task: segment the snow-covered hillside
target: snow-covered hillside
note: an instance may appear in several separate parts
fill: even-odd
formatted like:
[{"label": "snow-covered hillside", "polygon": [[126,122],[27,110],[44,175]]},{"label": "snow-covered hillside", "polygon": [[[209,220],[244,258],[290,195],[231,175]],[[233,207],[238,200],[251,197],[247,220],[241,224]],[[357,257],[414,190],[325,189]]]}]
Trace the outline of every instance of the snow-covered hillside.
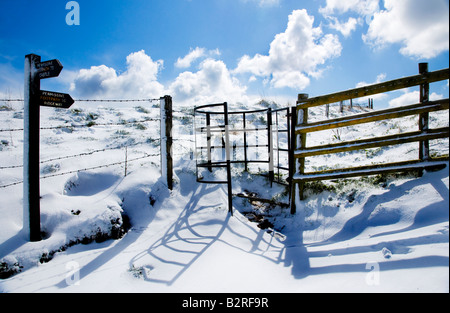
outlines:
[{"label": "snow-covered hillside", "polygon": [[[123,104],[104,103],[100,106],[87,103],[73,106],[71,110],[41,109],[41,127],[51,128],[41,130],[41,202],[41,222],[45,240],[33,243],[27,242],[22,233],[22,132],[13,130],[23,128],[22,104],[0,105],[0,129],[13,129],[0,134],[0,271],[5,276],[13,275],[0,281],[0,292],[449,292],[449,168],[435,172],[428,172],[422,177],[400,175],[366,178],[311,185],[307,192],[307,200],[297,203],[298,213],[292,217],[288,209],[235,197],[233,201],[235,213],[232,218],[228,213],[226,186],[196,183],[195,162],[191,157],[193,135],[192,120],[188,109],[175,107],[174,140],[175,188],[169,192],[159,175],[159,102]],[[340,154],[339,158],[326,156],[311,158],[307,165],[308,169],[334,168],[362,163],[417,158],[418,143]],[[308,138],[308,142],[319,144],[332,141],[364,138],[372,134],[385,135],[417,129],[417,118],[413,117],[317,134]],[[233,194],[252,192],[262,197],[282,202],[288,202],[286,188],[274,184],[272,188],[264,177],[244,172],[236,165],[233,169]],[[448,126],[448,112],[431,114],[431,128]],[[432,154],[448,154],[449,143],[447,139],[431,141]],[[324,119],[324,111],[314,110],[310,118]],[[331,115],[342,114],[332,110]]]}]

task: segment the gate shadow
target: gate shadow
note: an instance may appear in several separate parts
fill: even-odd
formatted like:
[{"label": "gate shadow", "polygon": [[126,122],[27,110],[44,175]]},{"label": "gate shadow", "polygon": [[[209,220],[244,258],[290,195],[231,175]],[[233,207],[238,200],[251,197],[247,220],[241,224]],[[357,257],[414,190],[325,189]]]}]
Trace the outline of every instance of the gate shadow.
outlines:
[{"label": "gate shadow", "polygon": [[[226,229],[231,216],[227,215],[225,219],[212,219],[205,221],[201,221],[192,223],[190,220],[194,215],[206,210],[216,207],[222,203],[205,206],[198,206],[199,202],[204,195],[219,190],[220,186],[216,186],[209,188],[205,185],[201,185],[201,188],[197,188],[177,219],[160,238],[147,249],[138,254],[131,259],[129,263],[131,268],[139,268],[143,269],[142,274],[144,279],[149,282],[163,283],[170,286],[212,245],[218,240]],[[199,229],[203,227],[217,227],[212,236],[210,230],[207,235],[202,235]],[[159,274],[160,266],[155,266],[156,263],[163,264],[163,272]]]},{"label": "gate shadow", "polygon": [[[286,236],[273,232],[269,235],[266,230],[258,229],[252,225],[242,216],[236,216],[232,217],[222,209],[219,217],[210,213],[224,204],[219,199],[211,204],[205,205],[200,202],[202,198],[223,188],[222,186],[199,184],[193,191],[192,195],[177,219],[158,240],[147,249],[134,256],[129,263],[129,267],[138,271],[141,278],[148,282],[164,284],[171,287],[212,245],[219,242],[244,253],[255,255],[275,264],[282,264],[286,267],[291,267],[291,273],[293,277],[299,279],[308,275],[310,266],[306,247],[302,244],[302,231]],[[197,216],[211,214],[211,218],[202,218]],[[237,240],[229,240],[235,236]],[[226,231],[227,235],[223,236]]]}]

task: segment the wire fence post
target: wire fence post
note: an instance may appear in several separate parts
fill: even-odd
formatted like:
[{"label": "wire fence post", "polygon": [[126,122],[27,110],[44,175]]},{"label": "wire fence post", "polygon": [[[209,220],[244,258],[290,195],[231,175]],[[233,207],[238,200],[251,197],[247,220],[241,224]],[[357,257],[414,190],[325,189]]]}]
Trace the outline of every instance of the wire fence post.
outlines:
[{"label": "wire fence post", "polygon": [[230,150],[229,129],[229,128],[228,105],[226,101],[224,104],[224,112],[225,134],[225,147],[226,159],[227,181],[228,203],[228,207],[230,215],[233,216],[232,189],[232,182],[231,167]]},{"label": "wire fence post", "polygon": [[272,116],[272,109],[268,107],[267,115],[267,119],[268,137],[268,141],[269,171],[269,179],[271,187],[272,187],[274,179],[274,159],[273,146],[273,142],[272,123],[273,125]]},{"label": "wire fence post", "polygon": [[40,130],[40,107],[39,103],[40,81],[35,70],[37,63],[41,62],[41,56],[30,54],[25,56],[24,105],[24,146],[23,156],[24,160],[23,175],[24,182],[23,191],[23,230],[30,241],[41,241],[40,226],[40,162],[39,158]]},{"label": "wire fence post", "polygon": [[128,176],[127,175],[127,171],[128,155],[127,146],[125,146],[125,168],[124,177]]},{"label": "wire fence post", "polygon": [[161,170],[161,174],[164,180],[167,181],[167,185],[169,190],[173,190],[173,170],[172,147],[173,140],[172,137],[172,96],[165,96],[160,99],[161,109]]},{"label": "wire fence post", "polygon": [[[290,194],[291,214],[296,214],[296,204],[295,189],[296,185],[293,180],[293,177],[296,171],[296,165],[297,163],[294,154],[296,147],[296,138],[295,129],[297,122],[297,111],[296,107],[291,107],[290,122],[288,117],[288,125],[289,141],[288,139],[289,161],[289,174]],[[289,117],[289,112],[288,115]]]},{"label": "wire fence post", "polygon": [[[293,124],[294,132],[294,138],[292,148],[295,150],[299,148],[305,148],[306,144],[307,134],[303,134],[303,133],[299,135],[299,140],[297,140],[297,135],[295,135],[295,126],[305,126],[308,122],[308,108],[303,108],[298,110],[294,125]],[[293,183],[292,186],[291,211],[292,215],[296,213],[295,203],[296,199],[296,183]],[[303,176],[305,172],[305,159],[306,158],[302,157],[298,159],[298,173]],[[298,183],[299,193],[299,199],[304,201],[304,192],[305,182],[301,181]],[[309,98],[309,94],[299,94],[298,97],[297,105],[303,102]]]},{"label": "wire fence post", "polygon": [[[424,161],[429,160],[429,140],[420,141],[419,152],[419,160]],[[419,115],[419,130],[422,132],[427,132],[429,129],[429,112],[426,112]],[[429,83],[425,83],[420,85],[420,103],[424,103],[429,102]],[[419,63],[419,73],[424,76],[428,74],[428,63]]]},{"label": "wire fence post", "polygon": [[246,114],[244,111],[243,116],[243,120],[244,138],[243,137],[244,145],[244,156],[245,172],[248,172],[248,165],[247,148],[248,148],[247,143],[247,137],[246,120]]},{"label": "wire fence post", "polygon": [[[299,122],[298,125],[306,125],[308,122],[308,108],[302,108],[298,113]],[[296,147],[303,149],[306,147],[307,134],[300,134],[300,141],[298,146]],[[305,172],[305,158],[303,157],[299,159],[299,172],[302,176]],[[305,183],[300,181],[299,186],[299,196],[300,200],[304,200],[304,187]],[[309,95],[307,94],[299,94],[298,101],[300,103],[308,99]]]},{"label": "wire fence post", "polygon": [[207,133],[207,150],[208,168],[209,172],[212,172],[211,162],[212,160],[212,156],[211,137],[211,123],[210,114],[208,113],[206,113],[206,117]]}]

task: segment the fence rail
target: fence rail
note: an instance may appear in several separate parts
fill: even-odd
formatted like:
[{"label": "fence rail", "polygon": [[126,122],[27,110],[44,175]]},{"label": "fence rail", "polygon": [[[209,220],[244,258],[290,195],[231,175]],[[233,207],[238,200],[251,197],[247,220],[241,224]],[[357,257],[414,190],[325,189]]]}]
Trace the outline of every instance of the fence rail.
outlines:
[{"label": "fence rail", "polygon": [[326,104],[359,98],[401,89],[417,86],[423,84],[427,84],[444,80],[449,78],[449,68],[445,69],[407,77],[389,81],[348,90],[312,98],[308,98],[300,99],[300,103],[298,102],[297,110],[309,108]]},{"label": "fence rail", "polygon": [[[428,72],[428,63],[420,63],[419,68],[419,75],[412,76],[377,84],[317,97],[310,98],[305,94],[300,94],[297,103],[297,111],[298,117],[295,129],[295,141],[296,147],[294,152],[296,172],[293,178],[293,189],[291,201],[291,213],[296,213],[295,200],[295,192],[298,184],[300,200],[304,200],[305,182],[374,175],[385,173],[416,171],[420,173],[427,169],[440,169],[445,167],[449,156],[431,157],[429,151],[429,140],[449,137],[449,127],[429,129],[429,113],[449,109],[449,98],[436,101],[429,101],[429,84],[435,82],[449,79],[449,68],[433,72]],[[417,160],[390,163],[311,172],[305,172],[305,158],[320,155],[402,144],[411,142],[419,142],[419,156]],[[420,85],[420,103],[394,108],[310,123],[308,121],[308,109],[313,107],[387,92]],[[419,131],[399,134],[318,146],[307,147],[307,134],[320,131],[402,117],[419,115]]]}]

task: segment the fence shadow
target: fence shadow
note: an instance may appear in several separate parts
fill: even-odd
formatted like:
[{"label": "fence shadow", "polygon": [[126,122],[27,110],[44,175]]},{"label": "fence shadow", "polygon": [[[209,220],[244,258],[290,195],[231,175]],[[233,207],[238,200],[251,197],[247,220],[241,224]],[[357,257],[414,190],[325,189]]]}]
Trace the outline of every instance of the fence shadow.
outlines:
[{"label": "fence shadow", "polygon": [[[299,279],[308,275],[310,266],[306,248],[302,242],[302,232],[297,232],[286,236],[273,232],[270,236],[266,230],[259,229],[250,224],[243,216],[232,216],[221,209],[219,215],[213,213],[219,206],[224,207],[221,199],[206,205],[201,202],[202,198],[212,193],[216,193],[224,186],[216,185],[195,184],[191,197],[174,223],[170,225],[165,233],[147,249],[134,256],[129,263],[129,267],[138,271],[141,278],[148,282],[165,284],[171,286],[201,257],[216,243],[220,243],[237,250],[260,257],[271,263],[282,264],[286,267],[291,267],[292,276]],[[210,218],[205,218],[205,215],[210,215]],[[182,193],[188,193],[185,189]]]},{"label": "fence shadow", "polygon": [[[419,238],[387,241],[355,247],[338,248],[328,245],[338,241],[351,239],[361,233],[367,223],[362,222],[374,209],[379,201],[375,198],[370,200],[360,215],[348,221],[343,230],[330,240],[315,244],[304,244],[302,229],[283,234],[272,232],[270,236],[266,231],[257,228],[247,222],[243,216],[239,215],[232,217],[223,210],[222,197],[212,197],[213,194],[220,194],[223,186],[192,183],[190,188],[185,185],[190,181],[184,181],[180,194],[187,198],[187,202],[174,222],[168,226],[166,231],[145,248],[136,253],[129,261],[129,268],[141,270],[140,278],[147,282],[171,286],[181,278],[214,244],[218,243],[261,258],[270,263],[281,264],[290,271],[293,278],[299,280],[312,276],[337,273],[367,273],[366,263],[358,263],[336,262],[328,258],[329,255],[341,256],[378,251],[387,246],[394,254],[405,254],[410,252],[408,247],[428,243],[448,242],[448,234],[440,234]],[[119,254],[141,237],[144,232],[130,232],[122,240],[105,251],[80,270],[80,278],[82,279]],[[413,268],[440,267],[448,265],[448,256],[421,256],[416,258],[380,261],[382,271]],[[441,186],[433,176],[432,181],[438,193],[446,195],[446,186]],[[398,196],[398,190],[393,190],[382,196],[382,201],[391,200]],[[331,260],[320,266],[311,266],[311,260],[315,258],[325,258]],[[407,189],[416,186],[417,182],[408,182],[395,188]],[[180,179],[194,181],[195,177],[189,176],[178,175]],[[169,192],[157,200],[160,204],[170,196]],[[205,197],[216,199],[207,204],[201,200]],[[68,285],[63,280],[57,287],[63,288]],[[211,214],[215,211],[220,211],[220,214]],[[361,222],[361,228],[354,227]],[[448,193],[445,199],[448,201]]]},{"label": "fence shadow", "polygon": [[[103,246],[110,247],[80,269],[79,276],[81,280],[91,274],[103,265],[114,258],[139,239],[143,232],[139,231],[134,231],[130,230],[123,238],[118,241],[113,241],[111,240],[102,244]],[[137,188],[126,194],[126,201],[124,204],[125,214],[128,211],[134,209],[132,207],[146,202],[146,207],[139,207],[139,210],[147,212],[139,214],[135,213],[134,214],[135,219],[140,221],[132,221],[137,223],[137,227],[139,228],[150,225],[155,217],[160,206],[151,207],[149,201],[147,204],[146,200],[150,196],[145,192]],[[170,196],[169,190],[166,190],[159,193],[158,202],[160,203],[164,202],[166,198]],[[165,184],[163,178],[161,178],[151,187],[160,190],[160,186]],[[55,286],[62,289],[68,287],[66,279],[64,279]]]},{"label": "fence shadow", "polygon": [[374,212],[378,205],[396,200],[406,192],[419,185],[425,185],[430,184],[443,199],[442,201],[425,206],[418,211],[414,219],[413,224],[403,229],[373,235],[372,237],[378,237],[406,231],[444,221],[448,221],[449,215],[448,209],[449,198],[448,189],[441,179],[449,175],[445,169],[436,174],[439,175],[432,178],[428,176],[421,179],[420,182],[416,179],[408,181],[398,186],[391,187],[390,190],[382,195],[373,195],[369,197],[363,207],[361,213],[348,220],[340,231],[326,241],[326,243],[343,241],[351,239],[362,233],[367,227],[371,226],[369,219],[370,215]]},{"label": "fence shadow", "polygon": [[[230,217],[229,215],[224,215],[224,219],[214,219],[199,221],[195,221],[194,215],[215,207],[221,204],[220,202],[205,206],[198,206],[199,202],[204,195],[220,189],[220,186],[209,187],[206,185],[200,185],[194,192],[177,219],[160,238],[147,249],[141,252],[132,258],[129,263],[131,268],[138,268],[142,269],[143,278],[149,282],[163,283],[170,286],[212,245],[219,239],[227,227]],[[202,233],[202,227],[214,228],[214,231],[208,231],[206,235]],[[164,269],[162,273],[159,272],[160,267]]]}]

